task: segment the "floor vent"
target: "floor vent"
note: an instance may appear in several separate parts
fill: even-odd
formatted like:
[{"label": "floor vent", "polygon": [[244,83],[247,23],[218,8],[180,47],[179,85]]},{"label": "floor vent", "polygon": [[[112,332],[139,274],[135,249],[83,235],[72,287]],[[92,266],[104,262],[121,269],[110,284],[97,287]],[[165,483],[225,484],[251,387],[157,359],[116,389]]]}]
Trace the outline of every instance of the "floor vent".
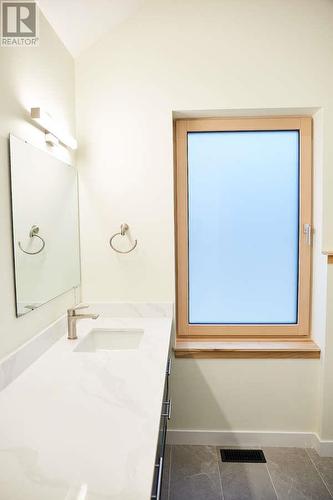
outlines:
[{"label": "floor vent", "polygon": [[263,451],[258,449],[220,449],[221,456],[222,462],[230,462],[251,463],[266,463],[266,460]]}]

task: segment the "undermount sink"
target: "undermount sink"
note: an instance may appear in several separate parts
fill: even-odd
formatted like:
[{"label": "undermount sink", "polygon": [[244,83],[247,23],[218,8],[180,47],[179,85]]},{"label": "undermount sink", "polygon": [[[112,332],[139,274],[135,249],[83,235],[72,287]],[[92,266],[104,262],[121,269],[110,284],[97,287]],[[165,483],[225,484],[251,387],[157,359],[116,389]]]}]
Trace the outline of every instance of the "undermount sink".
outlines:
[{"label": "undermount sink", "polygon": [[139,329],[93,329],[88,333],[86,337],[82,339],[74,350],[77,352],[98,352],[118,350],[134,350],[138,348],[143,336],[143,330]]}]

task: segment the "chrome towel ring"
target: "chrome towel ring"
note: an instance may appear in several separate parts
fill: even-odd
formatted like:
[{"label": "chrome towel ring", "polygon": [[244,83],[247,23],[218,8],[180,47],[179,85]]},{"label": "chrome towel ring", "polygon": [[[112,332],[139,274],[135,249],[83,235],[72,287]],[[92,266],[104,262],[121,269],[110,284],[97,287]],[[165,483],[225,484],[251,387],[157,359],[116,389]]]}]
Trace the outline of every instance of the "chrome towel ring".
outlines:
[{"label": "chrome towel ring", "polygon": [[29,235],[30,238],[34,238],[35,237],[40,239],[42,243],[42,245],[40,249],[34,252],[30,252],[23,249],[20,241],[19,240],[18,245],[22,252],[29,255],[34,255],[38,254],[42,252],[45,246],[45,240],[38,234],[39,232],[39,228],[37,225],[33,225],[30,230]]},{"label": "chrome towel ring", "polygon": [[120,228],[120,232],[114,234],[110,239],[109,243],[111,247],[115,252],[123,254],[126,254],[131,252],[136,248],[137,244],[137,240],[135,240],[133,245],[129,250],[125,251],[118,250],[118,249],[114,247],[113,242],[114,238],[115,238],[118,236],[125,236],[127,231],[129,230],[129,228],[128,224],[124,223],[125,224],[122,224]]}]

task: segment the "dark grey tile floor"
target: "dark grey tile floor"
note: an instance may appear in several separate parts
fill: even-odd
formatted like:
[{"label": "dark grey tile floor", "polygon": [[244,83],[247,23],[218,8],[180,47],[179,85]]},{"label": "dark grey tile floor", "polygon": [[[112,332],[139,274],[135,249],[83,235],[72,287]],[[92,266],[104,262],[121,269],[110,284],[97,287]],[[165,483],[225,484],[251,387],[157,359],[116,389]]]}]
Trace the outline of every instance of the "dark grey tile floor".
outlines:
[{"label": "dark grey tile floor", "polygon": [[296,448],[263,448],[267,460],[267,464],[247,464],[222,462],[220,458],[219,447],[207,446],[167,446],[165,457],[165,463],[162,493],[162,500],[287,500],[333,500],[333,458],[322,458],[312,449],[307,450]]}]

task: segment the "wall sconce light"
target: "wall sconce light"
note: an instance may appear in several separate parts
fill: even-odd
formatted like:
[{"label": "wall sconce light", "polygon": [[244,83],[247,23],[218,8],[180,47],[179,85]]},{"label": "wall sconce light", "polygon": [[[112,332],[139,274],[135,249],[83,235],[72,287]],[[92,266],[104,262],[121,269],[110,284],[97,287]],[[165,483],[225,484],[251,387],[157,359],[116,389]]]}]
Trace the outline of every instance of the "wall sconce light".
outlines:
[{"label": "wall sconce light", "polygon": [[48,145],[53,146],[59,145],[59,139],[52,134],[48,132],[46,133],[45,134],[45,141]]},{"label": "wall sconce light", "polygon": [[[74,150],[77,149],[77,141],[72,136],[64,134],[60,127],[54,121],[50,115],[39,107],[31,108],[31,118],[43,128],[46,132],[45,137],[46,142],[49,144],[56,145],[52,138],[53,138],[64,145]],[[51,135],[53,137],[47,137]]]}]

